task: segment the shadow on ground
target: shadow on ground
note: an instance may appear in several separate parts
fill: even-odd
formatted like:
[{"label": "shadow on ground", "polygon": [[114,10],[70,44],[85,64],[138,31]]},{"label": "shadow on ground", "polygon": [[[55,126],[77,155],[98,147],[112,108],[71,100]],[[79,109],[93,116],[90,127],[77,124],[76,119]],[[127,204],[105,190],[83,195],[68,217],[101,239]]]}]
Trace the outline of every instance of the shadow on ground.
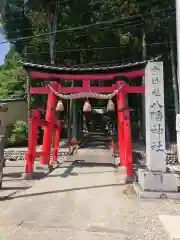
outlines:
[{"label": "shadow on ground", "polygon": [[[116,169],[119,167],[117,166],[112,163],[97,163],[87,162],[84,160],[76,160],[74,161],[73,161],[71,165],[67,166],[59,166],[56,168],[64,168],[66,169],[62,174],[58,175],[50,175],[46,176],[49,178],[56,177],[61,177],[65,178],[69,176],[74,176],[79,175],[79,173],[72,173],[72,172],[76,167],[81,168],[89,167],[91,168],[95,168],[100,167],[98,168],[104,167],[108,167],[106,168],[113,167],[115,169]],[[80,176],[82,174],[92,174],[92,172],[88,173],[80,173]],[[106,172],[104,171],[100,172],[98,173],[101,173]],[[111,171],[105,171],[108,172],[113,172]],[[93,173],[97,173],[99,172],[95,172]]]},{"label": "shadow on ground", "polygon": [[74,188],[59,190],[44,192],[35,193],[29,194],[24,194],[17,196],[12,196],[8,197],[7,201],[8,200],[10,200],[20,198],[33,197],[45,195],[49,195],[57,193],[63,193],[67,192],[80,191],[90,189],[104,188],[111,187],[117,187],[126,185],[128,184],[108,184],[106,185],[101,185],[93,186]]}]

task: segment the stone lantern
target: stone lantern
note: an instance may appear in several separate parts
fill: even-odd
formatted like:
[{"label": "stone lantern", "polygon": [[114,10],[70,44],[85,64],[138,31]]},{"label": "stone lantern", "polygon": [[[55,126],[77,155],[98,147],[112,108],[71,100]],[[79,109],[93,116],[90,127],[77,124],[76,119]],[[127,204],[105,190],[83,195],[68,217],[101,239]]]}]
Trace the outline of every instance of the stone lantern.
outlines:
[{"label": "stone lantern", "polygon": [[0,102],[0,189],[2,186],[3,172],[3,168],[5,164],[4,154],[5,140],[6,125],[7,119],[6,121],[7,117],[6,114],[8,110],[7,104],[1,104]]}]

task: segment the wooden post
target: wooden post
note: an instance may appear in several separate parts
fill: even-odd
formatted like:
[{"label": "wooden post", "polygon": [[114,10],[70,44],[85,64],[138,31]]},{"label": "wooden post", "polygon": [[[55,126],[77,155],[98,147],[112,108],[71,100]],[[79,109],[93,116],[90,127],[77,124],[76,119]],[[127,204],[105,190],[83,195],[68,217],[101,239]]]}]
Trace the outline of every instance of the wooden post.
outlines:
[{"label": "wooden post", "polygon": [[5,138],[4,140],[4,136],[0,136],[0,189],[2,186],[3,175],[4,161],[4,144],[5,146],[4,142]]},{"label": "wooden post", "polygon": [[3,175],[4,161],[4,155],[5,139],[6,123],[6,119],[5,114],[8,110],[7,104],[4,104],[0,105],[0,115],[1,113],[0,122],[0,189],[2,186]]},{"label": "wooden post", "polygon": [[125,105],[125,94],[122,89],[122,91],[119,92],[117,96],[117,100],[118,116],[118,142],[120,158],[120,162],[122,166],[125,166],[124,143],[124,114],[123,109]]},{"label": "wooden post", "polygon": [[[141,99],[142,103],[141,113],[140,117],[141,115],[141,122],[140,120],[141,124],[140,133],[142,142],[145,143],[145,136],[146,134],[145,123],[146,125],[145,120],[145,98],[144,94],[140,96],[143,98]],[[143,60],[146,60],[147,56],[146,38],[146,34],[145,29],[143,29],[142,34],[142,56]],[[144,88],[145,84],[145,76],[143,76],[142,79],[142,85]]]},{"label": "wooden post", "polygon": [[[54,126],[55,120],[56,102],[56,97],[55,93],[50,90],[49,90],[47,106],[46,111],[46,117],[45,119],[47,123],[48,124],[44,126],[44,130],[43,143],[42,152],[44,153],[42,157],[41,158],[41,164],[49,164],[50,160],[51,149],[53,133]],[[56,82],[52,82],[51,85],[52,88],[56,91],[58,91],[58,86],[60,85]]]},{"label": "wooden post", "polygon": [[73,139],[77,139],[77,108],[76,104],[77,106],[77,101],[75,100],[73,100],[72,105],[73,105],[72,108],[72,114],[73,112],[72,117],[73,118],[72,121],[73,121],[72,128],[72,137]]},{"label": "wooden post", "polygon": [[29,122],[30,127],[29,131],[28,142],[28,152],[26,154],[26,174],[31,175],[33,172],[33,170],[35,158],[36,149],[38,137],[38,129],[40,122],[40,111],[37,109],[31,111],[31,116]]},{"label": "wooden post", "polygon": [[132,181],[133,173],[133,169],[132,152],[132,143],[131,132],[130,115],[130,110],[131,109],[127,108],[125,109],[124,110],[124,137],[125,155],[125,162],[127,178],[126,180],[131,182]]},{"label": "wooden post", "polygon": [[58,158],[59,143],[60,141],[61,125],[61,120],[59,120],[58,119],[57,124],[55,128],[55,132],[54,143],[53,160],[55,162],[57,162]]},{"label": "wooden post", "polygon": [[72,101],[74,100],[70,99],[69,103],[69,107],[68,111],[69,109],[68,120],[68,140],[69,154],[71,151],[71,145],[72,131]]},{"label": "wooden post", "polygon": [[31,103],[30,88],[30,75],[27,79],[26,84],[26,91],[27,97],[28,111],[28,134],[29,136],[30,128],[30,120],[29,122],[31,115]]}]

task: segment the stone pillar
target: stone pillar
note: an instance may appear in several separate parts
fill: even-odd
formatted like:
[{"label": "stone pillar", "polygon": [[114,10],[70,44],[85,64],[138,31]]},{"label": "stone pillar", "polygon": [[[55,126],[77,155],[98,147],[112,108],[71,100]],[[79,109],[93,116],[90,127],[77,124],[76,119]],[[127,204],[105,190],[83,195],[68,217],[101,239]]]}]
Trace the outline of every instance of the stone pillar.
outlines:
[{"label": "stone pillar", "polygon": [[149,171],[157,171],[166,172],[166,165],[165,142],[165,123],[164,100],[164,85],[163,66],[163,62],[148,62],[145,72],[145,102],[146,124],[146,164]]},{"label": "stone pillar", "polygon": [[146,169],[138,169],[138,183],[135,183],[135,190],[141,198],[159,198],[163,197],[172,198],[177,198],[178,190],[178,178],[176,174],[168,173],[166,171],[166,162],[165,127],[164,97],[164,85],[163,66],[163,62],[149,62],[146,67],[145,72],[145,108],[146,118]]}]

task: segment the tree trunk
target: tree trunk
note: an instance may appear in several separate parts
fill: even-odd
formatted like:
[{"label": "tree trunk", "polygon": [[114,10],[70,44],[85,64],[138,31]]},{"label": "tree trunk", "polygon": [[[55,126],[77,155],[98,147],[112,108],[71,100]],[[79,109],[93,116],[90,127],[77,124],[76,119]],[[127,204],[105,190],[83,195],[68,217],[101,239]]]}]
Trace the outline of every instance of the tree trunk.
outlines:
[{"label": "tree trunk", "polygon": [[[28,135],[29,137],[30,125],[31,109],[31,97],[30,92],[31,82],[31,78],[29,74],[28,77],[26,81],[26,93],[27,97],[28,111]],[[25,45],[24,56],[27,57],[27,49]]]},{"label": "tree trunk", "polygon": [[178,114],[179,106],[179,99],[178,86],[177,77],[175,63],[175,58],[174,51],[173,38],[171,30],[170,32],[170,54],[171,58],[172,74],[173,85],[174,97],[175,111],[176,115]]},{"label": "tree trunk", "polygon": [[49,51],[50,57],[50,62],[51,64],[55,64],[54,48],[55,38],[55,34],[53,32],[53,27],[52,18],[52,14],[51,12],[48,16],[48,25],[49,37],[48,35],[49,39],[49,49],[50,53]]},{"label": "tree trunk", "polygon": [[[141,119],[141,125],[140,129],[141,133],[140,132],[141,140],[144,144],[145,142],[145,128],[146,130],[145,125],[146,124],[145,117],[145,96],[146,95],[142,94],[142,109],[141,114],[142,112]],[[145,60],[147,55],[146,42],[146,37],[145,30],[143,30],[142,35],[142,56],[143,60]],[[143,75],[142,80],[142,86],[146,87],[145,86],[145,78]]]},{"label": "tree trunk", "polygon": [[30,76],[28,76],[26,84],[26,91],[27,97],[28,111],[28,135],[29,137],[30,128],[30,124],[31,110],[31,103],[30,88]]},{"label": "tree trunk", "polygon": [[53,41],[55,40],[51,39],[55,37],[50,35],[49,36],[49,41],[50,55],[50,62],[53,66],[55,64],[55,60],[54,49],[54,42]]},{"label": "tree trunk", "polygon": [[58,22],[58,16],[60,8],[59,4],[57,4],[55,11],[56,12],[49,11],[48,14],[47,22],[49,34],[49,46],[50,60],[51,64],[55,64],[55,56],[54,47],[56,39],[56,34]]}]

